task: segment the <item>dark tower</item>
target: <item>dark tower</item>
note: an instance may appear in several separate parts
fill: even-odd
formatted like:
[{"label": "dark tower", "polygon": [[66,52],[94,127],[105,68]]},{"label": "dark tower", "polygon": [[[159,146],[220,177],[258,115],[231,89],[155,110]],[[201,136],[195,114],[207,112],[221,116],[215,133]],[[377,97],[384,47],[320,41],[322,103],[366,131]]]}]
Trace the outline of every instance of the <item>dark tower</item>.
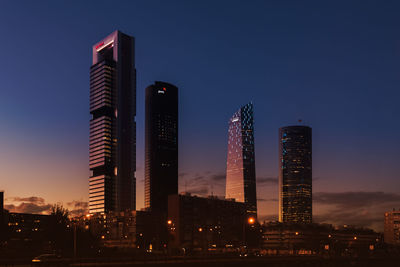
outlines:
[{"label": "dark tower", "polygon": [[0,242],[3,241],[5,241],[7,238],[6,234],[5,236],[6,230],[6,226],[4,210],[4,191],[0,191]]},{"label": "dark tower", "polygon": [[136,110],[136,73],[134,61],[134,38],[117,31],[107,37],[93,46],[93,64],[90,70],[90,112],[91,116],[90,125],[90,167],[91,175],[89,181],[89,209],[90,213],[113,211],[134,210],[136,206],[136,181],[135,177],[136,163],[136,124],[135,120]]},{"label": "dark tower", "polygon": [[0,191],[0,227],[2,227],[4,212],[4,191]]},{"label": "dark tower", "polygon": [[4,209],[4,191],[0,191],[0,216],[3,215]]},{"label": "dark tower", "polygon": [[312,128],[305,126],[288,126],[279,129],[279,214],[279,221],[287,223],[312,223]]},{"label": "dark tower", "polygon": [[160,82],[154,82],[156,83],[146,88],[145,119],[145,207],[154,212],[158,212],[166,215],[168,210],[168,195],[174,194],[178,194],[178,88],[171,84]]},{"label": "dark tower", "polygon": [[238,110],[231,118],[229,122],[228,137],[228,151],[227,160],[226,183],[226,198],[232,198],[240,202],[244,202],[248,204],[247,213],[257,215],[256,181],[255,166],[254,130],[253,113],[253,104],[249,103]]}]

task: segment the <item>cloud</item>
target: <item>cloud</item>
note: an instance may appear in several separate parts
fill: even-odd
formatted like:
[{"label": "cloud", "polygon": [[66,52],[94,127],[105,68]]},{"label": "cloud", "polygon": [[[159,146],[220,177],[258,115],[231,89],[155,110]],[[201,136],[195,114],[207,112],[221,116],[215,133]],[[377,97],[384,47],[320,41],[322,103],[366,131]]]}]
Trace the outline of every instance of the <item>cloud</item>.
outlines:
[{"label": "cloud", "polygon": [[189,190],[186,191],[194,195],[201,195],[205,196],[207,195],[209,190],[208,187],[204,187],[205,186],[201,187],[193,188]]},{"label": "cloud", "polygon": [[11,212],[22,213],[47,214],[50,213],[50,210],[52,206],[51,204],[39,204],[23,202],[18,205],[10,204],[3,207]]},{"label": "cloud", "polygon": [[49,213],[52,205],[50,204],[46,204],[45,199],[41,197],[32,196],[30,197],[12,197],[6,198],[7,202],[12,202],[14,203],[4,205],[4,208],[10,211],[10,212],[23,213],[47,214]]},{"label": "cloud", "polygon": [[184,172],[182,172],[178,174],[178,177],[182,178],[186,176],[187,176],[188,173]]},{"label": "cloud", "polygon": [[343,208],[347,209],[352,208],[360,208],[368,206],[372,206],[400,202],[400,196],[399,194],[380,192],[365,192],[361,191],[359,192],[342,192],[336,193],[322,192],[318,192],[313,194],[313,199],[317,204],[335,205],[339,208]]},{"label": "cloud", "polygon": [[262,202],[278,202],[278,199],[276,198],[265,199],[263,198],[257,198],[257,201]]},{"label": "cloud", "polygon": [[32,196],[33,197],[12,197],[7,200],[10,200],[16,202],[26,202],[31,203],[44,204],[45,202],[44,198]]},{"label": "cloud", "polygon": [[338,192],[334,193],[328,192],[318,192],[313,194],[313,199],[316,206],[323,206],[322,212],[319,213],[313,216],[315,222],[328,223],[341,225],[346,224],[372,228],[378,231],[381,231],[383,227],[383,215],[385,211],[391,210],[392,207],[400,205],[400,194],[382,192],[378,191],[374,192],[368,192],[361,191],[357,192]]},{"label": "cloud", "polygon": [[67,207],[69,210],[69,214],[73,217],[82,215],[88,213],[88,202],[84,201],[81,201],[75,200],[71,202],[69,202],[67,203]]},{"label": "cloud", "polygon": [[71,206],[71,207],[76,209],[77,208],[84,208],[84,209],[88,208],[88,202],[84,201],[79,201],[75,200],[71,202],[69,202],[68,201],[67,206]]},{"label": "cloud", "polygon": [[361,227],[365,227],[372,228],[378,231],[381,231],[383,226],[383,213],[370,210],[363,209],[359,210],[347,210],[343,211],[339,210],[335,210],[330,212],[322,213],[324,214],[313,215],[313,221],[320,223],[327,223],[337,225],[346,225],[344,224],[351,225]]},{"label": "cloud", "polygon": [[185,177],[182,184],[185,188],[184,191],[201,196],[206,196],[210,193],[218,195],[223,195],[225,183],[225,174],[221,172],[214,173],[209,171],[204,171],[206,172],[193,174],[185,173],[181,173],[180,175]]},{"label": "cloud", "polygon": [[[15,202],[10,204],[5,205],[4,208],[11,212],[20,213],[45,214],[50,214],[53,204],[49,203],[46,203],[45,199],[41,197],[32,196],[30,197],[11,197],[7,198],[7,202]],[[65,208],[69,209],[69,214],[72,216],[76,216],[86,214],[88,209],[88,203],[84,201],[73,200],[75,201],[67,202]]]},{"label": "cloud", "polygon": [[197,182],[205,180],[207,177],[203,176],[199,175],[201,176],[197,176],[191,179],[193,183],[194,182]]},{"label": "cloud", "polygon": [[257,177],[256,180],[257,185],[262,186],[277,185],[278,183],[278,178],[276,177]]},{"label": "cloud", "polygon": [[215,174],[211,176],[211,180],[217,182],[225,182],[226,178],[226,177],[225,173],[221,173],[219,174]]}]

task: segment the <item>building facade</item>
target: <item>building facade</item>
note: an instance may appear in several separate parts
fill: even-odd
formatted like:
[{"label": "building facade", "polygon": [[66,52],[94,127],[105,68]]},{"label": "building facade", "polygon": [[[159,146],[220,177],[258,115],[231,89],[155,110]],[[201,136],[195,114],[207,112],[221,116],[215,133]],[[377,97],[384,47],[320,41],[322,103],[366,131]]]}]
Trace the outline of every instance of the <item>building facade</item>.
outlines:
[{"label": "building facade", "polygon": [[3,234],[5,230],[5,226],[4,213],[4,191],[0,191],[0,242],[3,238],[4,240],[4,234]]},{"label": "building facade", "polygon": [[104,39],[93,46],[93,63],[90,70],[90,151],[89,206],[89,213],[102,213],[110,211],[135,210],[136,205],[136,181],[135,177],[136,163],[136,124],[135,120],[136,110],[136,75],[134,53],[134,38],[118,31],[115,31]]},{"label": "building facade", "polygon": [[400,245],[400,210],[398,211],[394,210],[390,212],[385,212],[384,227],[384,242],[388,244],[395,245]]},{"label": "building facade", "polygon": [[279,221],[287,223],[312,223],[312,131],[310,127],[304,126],[288,126],[279,129],[279,217]]},{"label": "building facade", "polygon": [[353,227],[347,226],[337,227],[327,224],[319,224],[313,223],[309,224],[299,223],[289,223],[269,222],[262,225],[262,242],[261,246],[264,254],[276,255],[280,254],[287,255],[300,255],[327,254],[339,256],[359,255],[373,252],[377,246],[381,244],[381,234],[370,229]]},{"label": "building facade", "polygon": [[101,247],[129,248],[148,249],[150,248],[159,249],[163,248],[167,241],[166,234],[166,224],[164,219],[162,222],[160,217],[154,216],[151,212],[145,211],[131,211],[112,212],[102,213],[104,214],[97,213],[90,216],[85,215],[73,218],[72,223],[81,229],[89,231],[94,238],[99,241]]},{"label": "building facade", "polygon": [[1,220],[0,222],[2,222],[4,211],[4,191],[0,191],[0,220]]},{"label": "building facade", "polygon": [[240,108],[229,120],[228,139],[228,151],[227,160],[226,183],[226,198],[228,199],[232,198],[239,202],[247,203],[248,213],[257,214],[256,182],[255,167],[254,131],[253,112],[253,104],[250,103]]},{"label": "building facade", "polygon": [[206,198],[194,196],[189,194],[177,195],[170,195],[168,201],[168,220],[167,222],[170,236],[169,245],[174,248],[197,249],[207,250],[215,248],[238,247],[243,243],[247,223],[248,215],[246,212],[247,208],[245,203],[211,197]]},{"label": "building facade", "polygon": [[178,194],[178,88],[171,84],[163,82],[156,82],[146,88],[145,111],[145,208],[154,212],[159,212],[166,215],[168,212],[168,195],[174,194]]}]

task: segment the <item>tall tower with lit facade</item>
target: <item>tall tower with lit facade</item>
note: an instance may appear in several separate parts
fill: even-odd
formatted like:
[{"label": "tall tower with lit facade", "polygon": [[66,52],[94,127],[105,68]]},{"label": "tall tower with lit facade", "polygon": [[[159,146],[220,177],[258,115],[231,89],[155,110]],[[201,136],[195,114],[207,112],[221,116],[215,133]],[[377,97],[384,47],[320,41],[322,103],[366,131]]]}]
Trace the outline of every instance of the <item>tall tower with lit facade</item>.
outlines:
[{"label": "tall tower with lit facade", "polygon": [[153,212],[157,212],[162,214],[167,215],[168,211],[168,195],[178,194],[178,88],[171,84],[157,81],[146,88],[145,105],[145,207]]},{"label": "tall tower with lit facade", "polygon": [[135,177],[136,165],[136,124],[135,120],[136,110],[136,74],[134,52],[134,38],[118,31],[117,30],[93,46],[93,61],[90,70],[90,148],[89,208],[89,213],[100,213],[112,211],[134,210],[136,206],[136,181]]},{"label": "tall tower with lit facade", "polygon": [[286,223],[312,223],[312,129],[307,126],[288,126],[279,129],[279,217],[279,221]]},{"label": "tall tower with lit facade", "polygon": [[253,111],[253,104],[250,103],[240,108],[229,120],[228,139],[228,151],[227,160],[226,183],[226,199],[234,199],[239,202],[243,202],[248,203],[247,209],[247,213],[256,215],[257,211],[256,185],[255,162],[254,134]]}]

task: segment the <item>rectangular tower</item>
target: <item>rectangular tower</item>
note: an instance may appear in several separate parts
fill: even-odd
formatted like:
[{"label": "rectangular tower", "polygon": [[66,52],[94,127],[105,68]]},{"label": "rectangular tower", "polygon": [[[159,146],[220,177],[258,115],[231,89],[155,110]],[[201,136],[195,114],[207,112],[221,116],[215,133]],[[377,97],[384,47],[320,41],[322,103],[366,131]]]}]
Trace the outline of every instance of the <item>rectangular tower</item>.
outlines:
[{"label": "rectangular tower", "polygon": [[89,213],[95,213],[113,211],[134,210],[136,205],[136,181],[135,177],[136,165],[136,124],[135,120],[136,110],[136,74],[134,52],[134,38],[118,31],[117,30],[93,46],[93,61],[90,71],[90,153],[89,204]]},{"label": "rectangular tower", "polygon": [[257,214],[256,182],[255,165],[254,133],[253,114],[253,104],[249,103],[238,110],[231,118],[229,122],[228,137],[228,151],[227,160],[226,183],[226,199],[235,199],[236,201],[248,203],[248,213],[253,214]]},{"label": "rectangular tower", "polygon": [[279,129],[279,221],[286,223],[312,223],[312,131],[310,127],[306,126],[288,126]]},{"label": "rectangular tower", "polygon": [[178,88],[171,84],[163,82],[155,82],[155,84],[151,85],[146,88],[145,111],[145,207],[151,211],[161,213],[166,216],[168,211],[168,195],[174,194],[178,194]]},{"label": "rectangular tower", "polygon": [[1,228],[3,223],[4,215],[4,191],[0,191],[0,230],[2,230]]}]

